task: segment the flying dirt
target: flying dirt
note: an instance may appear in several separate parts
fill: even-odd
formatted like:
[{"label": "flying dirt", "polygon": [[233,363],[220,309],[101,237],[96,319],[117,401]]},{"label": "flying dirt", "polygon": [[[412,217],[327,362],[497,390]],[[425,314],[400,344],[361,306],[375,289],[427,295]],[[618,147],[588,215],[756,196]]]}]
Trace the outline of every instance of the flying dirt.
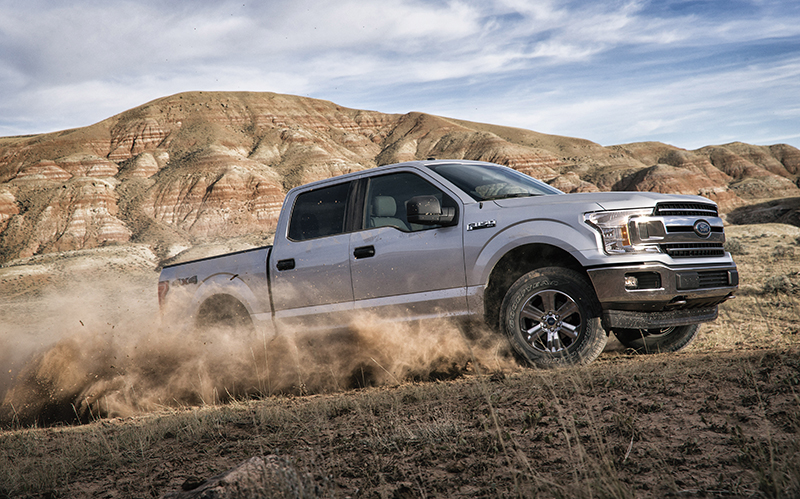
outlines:
[{"label": "flying dirt", "polygon": [[4,278],[15,272],[17,296],[0,331],[8,346],[0,360],[3,376],[1,387],[0,426],[85,422],[102,417],[129,416],[168,407],[223,403],[235,398],[291,394],[303,395],[398,383],[412,379],[453,378],[473,369],[501,370],[518,369],[504,338],[478,329],[466,332],[443,319],[423,324],[387,324],[368,316],[353,317],[352,328],[337,335],[300,332],[264,337],[248,329],[197,329],[161,323],[155,291],[156,272],[129,257],[126,264],[109,265],[109,249],[86,250],[68,260],[52,255],[22,266],[2,268]]}]

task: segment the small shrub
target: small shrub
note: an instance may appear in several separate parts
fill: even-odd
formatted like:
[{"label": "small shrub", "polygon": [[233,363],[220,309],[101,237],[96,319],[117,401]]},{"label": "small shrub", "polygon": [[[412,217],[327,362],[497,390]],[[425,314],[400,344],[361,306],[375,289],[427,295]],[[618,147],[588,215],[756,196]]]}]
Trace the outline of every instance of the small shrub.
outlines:
[{"label": "small shrub", "polygon": [[744,255],[748,253],[744,245],[740,239],[736,238],[732,238],[727,240],[724,244],[724,249],[728,252],[733,255]]},{"label": "small shrub", "polygon": [[781,276],[774,276],[767,279],[762,287],[765,294],[776,294],[780,293],[789,294],[793,293],[794,285],[787,275]]},{"label": "small shrub", "polygon": [[795,254],[795,250],[794,247],[781,245],[777,245],[772,252],[771,255],[774,259],[789,258],[793,258]]}]

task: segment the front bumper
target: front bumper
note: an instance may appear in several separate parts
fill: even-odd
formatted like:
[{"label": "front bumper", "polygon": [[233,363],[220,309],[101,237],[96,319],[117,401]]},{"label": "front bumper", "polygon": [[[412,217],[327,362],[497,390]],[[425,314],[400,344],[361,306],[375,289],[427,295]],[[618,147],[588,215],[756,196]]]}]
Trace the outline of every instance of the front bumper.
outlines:
[{"label": "front bumper", "polygon": [[671,267],[659,263],[628,266],[605,267],[590,269],[588,273],[604,312],[604,326],[609,327],[643,327],[635,324],[651,324],[646,327],[663,327],[703,322],[716,319],[716,306],[731,297],[738,287],[739,279],[736,264],[679,266]]}]

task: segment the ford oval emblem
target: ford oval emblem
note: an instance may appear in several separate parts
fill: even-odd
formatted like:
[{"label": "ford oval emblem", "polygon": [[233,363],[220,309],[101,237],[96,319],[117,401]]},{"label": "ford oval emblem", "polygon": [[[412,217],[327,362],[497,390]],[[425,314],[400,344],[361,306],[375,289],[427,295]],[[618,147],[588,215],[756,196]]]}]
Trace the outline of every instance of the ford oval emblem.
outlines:
[{"label": "ford oval emblem", "polygon": [[695,233],[702,238],[706,238],[710,236],[712,230],[710,225],[707,221],[703,220],[697,220],[694,224],[693,228]]}]

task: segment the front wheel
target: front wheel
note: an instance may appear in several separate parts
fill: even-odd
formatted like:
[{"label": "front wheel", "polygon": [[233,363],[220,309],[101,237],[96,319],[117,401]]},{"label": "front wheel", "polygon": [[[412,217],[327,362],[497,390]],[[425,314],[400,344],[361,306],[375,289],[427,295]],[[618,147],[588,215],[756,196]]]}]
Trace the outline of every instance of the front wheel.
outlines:
[{"label": "front wheel", "polygon": [[699,329],[699,325],[694,324],[692,325],[677,326],[658,329],[613,329],[614,333],[617,338],[624,346],[637,352],[647,354],[665,352],[675,352],[688,346],[695,338]]},{"label": "front wheel", "polygon": [[556,367],[578,364],[586,364],[596,359],[603,350],[607,341],[607,336],[601,325],[600,317],[601,309],[590,282],[581,274],[573,270],[556,267],[548,267],[529,272],[518,279],[507,292],[501,306],[501,325],[516,352],[529,363],[538,367]]}]

